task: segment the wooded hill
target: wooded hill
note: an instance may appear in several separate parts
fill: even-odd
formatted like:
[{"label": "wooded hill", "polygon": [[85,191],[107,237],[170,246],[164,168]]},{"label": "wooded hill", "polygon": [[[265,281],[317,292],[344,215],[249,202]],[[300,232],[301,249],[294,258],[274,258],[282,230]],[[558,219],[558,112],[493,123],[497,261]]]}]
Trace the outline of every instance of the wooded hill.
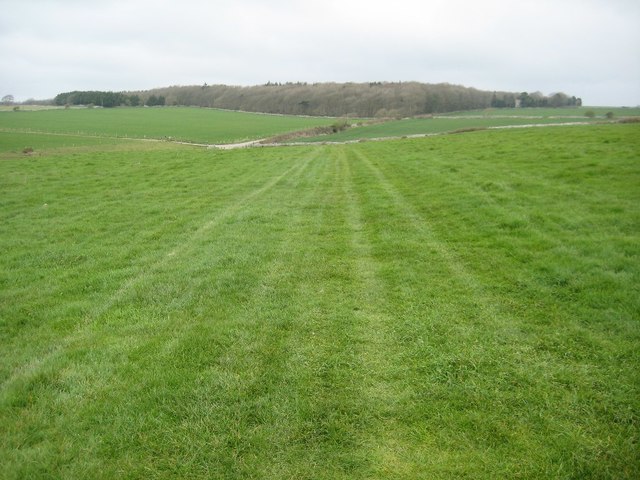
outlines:
[{"label": "wooded hill", "polygon": [[[581,104],[580,99],[560,93],[547,97],[539,93],[490,92],[451,84],[428,84],[413,82],[331,83],[269,83],[264,85],[244,87],[223,85],[177,86],[134,92],[122,92],[115,94],[122,105],[170,105],[196,106],[266,113],[320,116],[355,117],[403,117],[495,107],[536,106],[568,106]],[[72,92],[58,95],[54,101],[58,104],[87,104],[87,96],[83,93],[104,94],[93,104],[113,107],[104,103],[105,95],[113,92]]]}]

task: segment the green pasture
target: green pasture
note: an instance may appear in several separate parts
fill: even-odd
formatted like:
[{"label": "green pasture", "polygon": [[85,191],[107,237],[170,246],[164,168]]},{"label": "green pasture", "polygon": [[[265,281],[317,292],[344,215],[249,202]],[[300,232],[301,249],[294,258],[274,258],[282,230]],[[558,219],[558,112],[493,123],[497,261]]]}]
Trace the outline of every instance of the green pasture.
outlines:
[{"label": "green pasture", "polygon": [[[397,137],[413,135],[420,135],[439,134],[449,132],[454,132],[459,130],[517,126],[539,125],[564,123],[569,120],[556,118],[525,118],[521,117],[509,118],[481,117],[456,117],[413,118],[398,120],[390,120],[385,122],[369,124],[353,127],[335,134],[314,137],[302,138],[297,141],[304,142],[340,142],[391,137]],[[584,119],[579,121],[588,121]]]},{"label": "green pasture", "polygon": [[[211,109],[182,107],[146,108],[105,109],[99,108],[38,110],[32,111],[0,111],[0,149],[35,148],[44,145],[58,145],[62,147],[86,145],[102,145],[113,143],[113,139],[140,139],[217,144],[232,143],[267,138],[333,124],[342,121],[330,118],[280,116],[227,111]],[[289,138],[283,141],[311,143],[318,142],[340,142],[379,138],[437,134],[471,129],[584,122],[595,123],[603,121],[605,113],[611,111],[616,119],[628,116],[640,115],[640,109],[620,108],[612,109],[583,107],[547,109],[534,108],[524,109],[490,109],[441,115],[430,118],[416,118],[360,123],[356,118],[350,122],[361,125],[334,134],[308,137]],[[592,109],[597,116],[589,120],[583,113]],[[29,138],[33,139],[34,145],[29,145]]]},{"label": "green pasture", "polygon": [[336,119],[257,114],[210,109],[182,107],[141,108],[121,108],[105,109],[101,108],[44,110],[36,111],[0,112],[0,131],[7,131],[11,133],[52,133],[82,136],[168,139],[183,141],[214,144],[219,143],[231,143],[258,139],[307,128],[334,123]]},{"label": "green pasture", "polygon": [[[310,143],[315,142],[340,142],[380,138],[438,134],[462,130],[518,126],[559,124],[580,122],[595,123],[607,120],[605,116],[607,112],[613,113],[614,120],[630,116],[640,116],[640,108],[594,108],[582,107],[580,108],[529,108],[507,109],[490,109],[452,113],[423,118],[411,118],[373,123],[365,123],[338,133],[330,135],[302,138],[298,141]],[[593,111],[596,117],[588,118],[584,115],[588,111]]]},{"label": "green pasture", "polygon": [[52,154],[54,149],[58,150],[76,147],[102,147],[118,145],[126,145],[133,146],[133,142],[125,139],[118,139],[106,137],[97,137],[80,135],[48,134],[20,133],[5,131],[0,131],[0,158],[13,154],[21,154],[27,149],[33,149],[34,153],[38,154],[44,151]]},{"label": "green pasture", "polygon": [[441,114],[438,116],[496,116],[501,117],[508,116],[550,117],[573,118],[584,118],[587,112],[592,111],[597,117],[606,118],[606,114],[610,112],[614,114],[614,118],[628,117],[633,116],[640,116],[640,107],[593,107],[585,106],[583,107],[539,108],[492,108],[459,112],[454,112],[447,114]]},{"label": "green pasture", "polygon": [[[56,109],[62,109],[66,107],[51,105],[0,105],[0,112],[6,112],[13,111],[17,108],[18,111],[36,111]],[[78,108],[76,107],[70,107],[73,108]]]},{"label": "green pasture", "polygon": [[160,142],[141,149],[138,142],[64,149],[44,143],[37,155],[4,155],[0,160],[0,477],[7,479],[46,478],[429,479],[561,478],[636,479],[640,473],[640,124],[585,126],[483,131],[426,138],[349,144],[262,148],[221,151]]}]

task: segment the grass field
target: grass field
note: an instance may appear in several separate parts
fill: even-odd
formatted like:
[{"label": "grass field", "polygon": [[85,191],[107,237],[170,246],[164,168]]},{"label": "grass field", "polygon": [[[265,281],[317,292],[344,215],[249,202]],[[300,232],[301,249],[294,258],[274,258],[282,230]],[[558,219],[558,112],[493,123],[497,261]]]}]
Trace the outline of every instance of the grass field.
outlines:
[{"label": "grass field", "polygon": [[[28,104],[26,105],[0,105],[0,112],[13,112],[16,107],[20,111],[30,111],[53,110],[63,109],[66,107],[54,105],[32,105]],[[77,107],[69,107],[72,108],[79,108]]]},{"label": "grass field", "polygon": [[181,141],[207,143],[231,143],[259,139],[292,131],[334,123],[335,119],[328,118],[284,116],[245,113],[201,108],[173,107],[171,108],[137,108],[45,110],[36,111],[0,112],[0,131],[12,133],[42,133],[69,134],[75,136],[89,136],[170,139]]},{"label": "grass field", "polygon": [[[417,135],[438,134],[463,130],[514,126],[545,125],[581,122],[595,123],[604,121],[607,112],[614,113],[614,119],[632,116],[640,116],[640,108],[595,108],[584,107],[580,108],[545,108],[491,109],[453,113],[435,116],[431,118],[412,118],[367,124],[330,135],[302,138],[298,140],[303,143],[356,141],[362,139],[371,139]],[[593,111],[596,116],[590,119],[585,116],[586,111]]]},{"label": "grass field", "polygon": [[[640,318],[640,124],[471,132],[464,135],[328,146],[317,145],[220,151],[157,142],[59,147],[45,137],[38,155],[0,154],[0,459],[3,478],[346,478],[556,478],[631,479],[640,477]],[[22,145],[21,137],[3,144]]]},{"label": "grass field", "polygon": [[[186,107],[167,108],[65,109],[37,109],[33,111],[0,111],[0,151],[20,152],[23,148],[70,147],[88,145],[112,145],[120,139],[168,140],[206,144],[225,144],[271,138],[333,124],[342,121],[330,118],[279,116]],[[431,118],[418,118],[370,122],[354,119],[348,121],[360,126],[329,135],[284,137],[284,142],[314,143],[323,142],[351,142],[360,140],[435,134],[476,129],[516,126],[559,124],[570,122],[602,122],[607,112],[612,112],[615,118],[640,115],[639,108],[583,108],[568,108],[490,109],[441,115]],[[591,120],[583,115],[590,109],[597,116]]]},{"label": "grass field", "polygon": [[55,150],[65,149],[76,147],[91,147],[91,149],[102,148],[109,146],[121,146],[125,148],[133,148],[133,142],[122,139],[82,135],[45,134],[25,133],[18,133],[6,131],[0,131],[0,158],[9,154],[22,154],[25,149],[30,148],[39,153],[44,152],[50,155]]},{"label": "grass field", "polygon": [[442,114],[442,116],[450,116],[454,117],[461,116],[484,116],[501,117],[518,116],[541,117],[580,118],[585,118],[585,114],[590,111],[594,113],[596,117],[605,118],[607,113],[612,113],[615,118],[635,116],[640,116],[640,107],[586,107],[537,108],[493,108],[460,112],[455,112],[447,114]]}]

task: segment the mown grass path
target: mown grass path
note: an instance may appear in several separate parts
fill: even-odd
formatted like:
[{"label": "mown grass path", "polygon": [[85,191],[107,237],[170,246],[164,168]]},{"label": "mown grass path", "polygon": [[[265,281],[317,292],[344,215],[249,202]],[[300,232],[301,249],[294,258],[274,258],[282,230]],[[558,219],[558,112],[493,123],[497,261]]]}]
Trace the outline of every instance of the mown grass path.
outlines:
[{"label": "mown grass path", "polygon": [[5,478],[619,478],[638,476],[639,340],[638,310],[640,205],[637,126],[617,126],[475,133],[460,136],[393,142],[209,152],[186,148],[71,153],[2,160],[1,167],[0,280],[0,460]]}]

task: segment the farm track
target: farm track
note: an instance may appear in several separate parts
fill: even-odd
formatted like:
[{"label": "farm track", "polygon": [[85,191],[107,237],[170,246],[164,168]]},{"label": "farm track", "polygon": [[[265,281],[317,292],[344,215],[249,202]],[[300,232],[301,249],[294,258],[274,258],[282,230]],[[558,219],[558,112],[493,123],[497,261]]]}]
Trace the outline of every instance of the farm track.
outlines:
[{"label": "farm track", "polygon": [[[350,343],[357,346],[362,365],[361,370],[353,376],[361,381],[362,396],[368,400],[361,408],[368,413],[368,428],[360,434],[364,437],[361,441],[374,460],[371,467],[377,475],[385,476],[401,470],[410,476],[419,476],[422,454],[411,439],[417,434],[406,429],[409,412],[419,407],[421,392],[431,387],[416,375],[413,355],[424,349],[424,342],[430,342],[429,322],[425,323],[413,313],[401,313],[389,307],[395,303],[388,294],[403,285],[411,285],[411,279],[425,271],[444,272],[456,291],[465,292],[475,299],[474,310],[481,325],[489,331],[496,329],[500,315],[487,299],[481,283],[446,244],[439,239],[429,222],[394,184],[390,178],[362,151],[356,148],[346,154],[339,150],[340,173],[336,181],[342,184],[346,222],[351,234],[351,257],[357,288],[355,297],[358,307],[353,318],[358,322],[356,339]],[[375,220],[364,218],[363,207],[373,199],[389,206],[384,215],[384,223],[392,224],[404,237],[418,239],[421,252],[410,265],[393,269],[393,273],[382,275],[375,250],[381,248],[381,238],[374,231]],[[434,276],[434,286],[416,285],[409,287],[424,295],[431,295],[432,309],[420,309],[420,316],[442,315],[444,311],[449,319],[465,315],[456,306],[439,304],[438,279]],[[366,182],[372,189],[368,191],[359,190],[354,182],[354,177],[373,179]],[[398,251],[402,250],[402,244],[397,244]],[[407,310],[412,310],[408,303]]]},{"label": "farm track", "polygon": [[418,212],[415,206],[407,200],[380,169],[362,152],[355,150],[356,157],[372,172],[385,193],[393,202],[409,224],[423,239],[425,248],[434,253],[445,262],[452,276],[457,279],[460,284],[469,289],[476,296],[483,297],[481,284],[446,245],[438,239],[437,234],[429,224],[428,220]]},{"label": "farm track", "polygon": [[[0,132],[42,135],[62,137],[133,141],[157,143],[169,143],[181,145],[223,150],[231,150],[243,148],[261,147],[304,146],[313,144],[340,145],[359,143],[365,141],[383,141],[403,139],[424,138],[444,135],[455,133],[464,133],[464,128],[459,132],[455,130],[443,132],[400,135],[395,135],[339,141],[330,140],[313,142],[300,142],[290,141],[275,143],[271,142],[269,138],[265,138],[232,143],[219,144],[184,141],[172,139],[130,137],[126,136],[116,136],[74,133],[66,133],[0,128]],[[593,122],[574,121],[570,122],[535,124],[494,126],[482,127],[468,130],[488,130],[521,129],[551,127],[593,125]],[[442,119],[455,118],[483,118],[481,117],[437,117]],[[496,117],[500,118],[537,118],[535,117]]]},{"label": "farm track", "polygon": [[[374,259],[373,246],[363,217],[362,204],[363,200],[355,189],[352,163],[362,161],[358,158],[348,157],[344,151],[339,151],[336,160],[339,164],[338,179],[342,192],[347,226],[351,233],[351,253],[353,273],[356,279],[355,299],[357,306],[353,314],[359,340],[351,343],[357,346],[361,362],[359,377],[362,384],[360,395],[367,400],[368,405],[363,409],[368,412],[370,426],[361,443],[365,452],[373,452],[374,464],[370,467],[375,471],[389,473],[392,468],[407,461],[398,457],[411,449],[397,433],[400,429],[399,423],[401,419],[394,410],[396,399],[407,393],[405,388],[394,373],[401,358],[401,353],[392,333],[395,319],[385,308],[385,296],[386,286],[379,272],[379,266]],[[384,426],[374,419],[385,419]]]},{"label": "farm track", "polygon": [[[301,146],[317,144],[328,145],[342,145],[355,144],[365,142],[375,142],[405,139],[412,139],[434,137],[459,133],[466,133],[481,130],[525,129],[543,127],[552,127],[593,125],[593,122],[564,122],[562,123],[532,124],[481,127],[475,128],[454,130],[442,132],[384,136],[380,137],[360,138],[351,140],[337,141],[328,140],[326,141],[302,142],[269,143],[268,139],[261,143],[256,143],[249,146],[262,147],[293,146]],[[243,148],[241,146],[236,148]]]}]

